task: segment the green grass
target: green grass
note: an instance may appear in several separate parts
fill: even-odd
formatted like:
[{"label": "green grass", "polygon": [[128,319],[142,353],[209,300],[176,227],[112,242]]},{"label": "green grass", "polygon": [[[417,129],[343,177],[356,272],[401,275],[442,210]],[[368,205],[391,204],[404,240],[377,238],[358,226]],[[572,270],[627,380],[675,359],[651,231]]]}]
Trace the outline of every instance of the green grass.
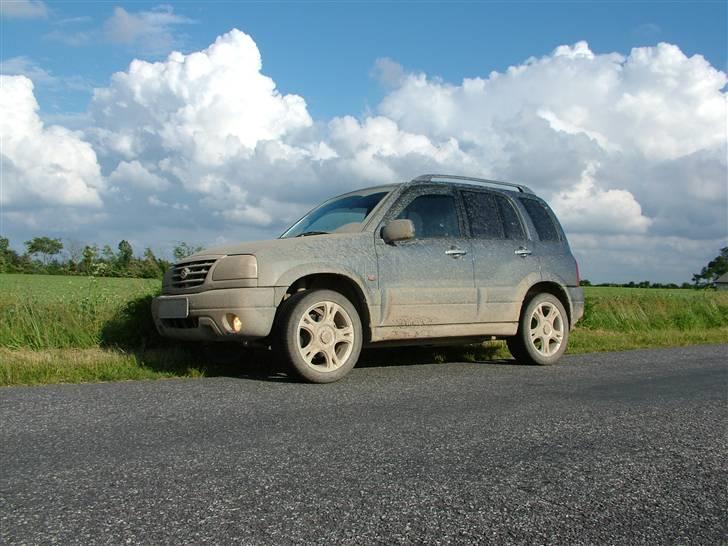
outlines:
[{"label": "green grass", "polygon": [[149,303],[153,294],[158,293],[162,285],[157,280],[141,279],[106,278],[12,274],[0,274],[0,347],[35,350],[69,348],[91,348],[116,345],[133,346],[142,346],[152,337],[156,337],[149,313]]},{"label": "green grass", "polygon": [[579,329],[612,331],[625,333],[666,330],[695,331],[720,328],[728,325],[728,293],[702,290],[638,289],[592,288],[586,287],[585,292],[586,308],[585,317],[579,324]]},{"label": "green grass", "polygon": [[[0,274],[0,385],[101,381],[262,373],[271,365],[267,354],[244,352],[239,346],[182,344],[162,339],[157,334],[150,316],[150,300],[161,288],[157,280]],[[571,336],[569,353],[578,353],[728,342],[728,292],[687,290],[585,287],[586,315]],[[360,366],[371,366],[430,362],[483,361],[510,357],[503,341],[462,347],[377,349],[364,352]]]}]

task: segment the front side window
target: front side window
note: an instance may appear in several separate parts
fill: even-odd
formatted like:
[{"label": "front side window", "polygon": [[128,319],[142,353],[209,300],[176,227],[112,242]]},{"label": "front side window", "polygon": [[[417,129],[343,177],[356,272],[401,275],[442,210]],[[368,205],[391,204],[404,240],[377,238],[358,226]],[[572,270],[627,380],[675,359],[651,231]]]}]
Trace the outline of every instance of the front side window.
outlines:
[{"label": "front side window", "polygon": [[452,195],[432,194],[434,195],[422,195],[416,198],[399,214],[398,219],[408,219],[413,222],[415,229],[415,237],[419,239],[426,238],[438,238],[457,237],[461,236],[454,198]]},{"label": "front side window", "polygon": [[365,220],[377,205],[388,192],[384,191],[365,195],[346,195],[326,202],[310,212],[285,232],[280,238],[288,238],[309,235],[348,231],[359,231]]},{"label": "front side window", "polygon": [[525,235],[522,225],[515,210],[507,198],[497,194],[482,192],[462,191],[463,198],[470,226],[471,235],[476,238],[493,239],[524,239]]}]

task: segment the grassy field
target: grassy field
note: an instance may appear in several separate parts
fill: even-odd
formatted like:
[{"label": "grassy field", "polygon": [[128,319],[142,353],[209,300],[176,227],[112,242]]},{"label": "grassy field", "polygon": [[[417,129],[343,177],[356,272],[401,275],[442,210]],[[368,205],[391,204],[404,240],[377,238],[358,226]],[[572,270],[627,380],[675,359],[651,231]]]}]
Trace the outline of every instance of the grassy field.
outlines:
[{"label": "grassy field", "polygon": [[143,279],[104,278],[13,274],[0,274],[0,347],[15,349],[31,349],[35,350],[69,348],[77,349],[116,345],[137,346],[146,342],[153,333],[153,324],[144,308],[161,286],[160,281]]},{"label": "grassy field", "polygon": [[[209,346],[185,345],[162,339],[156,334],[149,311],[150,300],[160,289],[159,280],[131,279],[0,274],[0,385],[28,384],[241,374],[261,372],[270,364],[268,354],[244,352],[237,346],[215,345]],[[728,292],[657,289],[634,289],[586,287],[586,316],[571,336],[569,352],[573,353],[728,342]],[[361,365],[370,366],[423,362],[476,361],[509,357],[502,341],[473,346],[431,349],[406,348],[368,351],[362,356]]]}]

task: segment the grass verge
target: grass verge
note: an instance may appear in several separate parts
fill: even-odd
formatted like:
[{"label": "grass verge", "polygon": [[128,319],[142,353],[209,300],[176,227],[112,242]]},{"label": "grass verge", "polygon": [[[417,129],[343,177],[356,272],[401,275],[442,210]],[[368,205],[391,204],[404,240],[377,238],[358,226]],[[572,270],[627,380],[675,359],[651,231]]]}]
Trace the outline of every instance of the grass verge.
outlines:
[{"label": "grass verge", "polygon": [[48,349],[41,351],[26,349],[10,349],[0,347],[0,386],[95,382],[171,378],[177,377],[256,376],[274,371],[269,355],[258,351],[241,351],[238,346],[222,344],[218,346],[180,347],[156,348],[133,352],[127,352],[118,348]]},{"label": "grass verge", "polygon": [[[268,353],[244,351],[238,346],[170,343],[157,335],[149,311],[151,299],[159,290],[159,282],[140,279],[97,279],[85,277],[54,277],[38,275],[0,275],[0,386],[226,375],[241,376],[269,374],[272,367]],[[685,290],[650,290],[603,288],[586,288],[586,316],[571,335],[569,354],[728,342],[728,293]],[[359,366],[407,365],[421,363],[493,361],[510,357],[504,342],[487,342],[479,345],[436,348],[409,347],[371,350],[363,353]]]}]

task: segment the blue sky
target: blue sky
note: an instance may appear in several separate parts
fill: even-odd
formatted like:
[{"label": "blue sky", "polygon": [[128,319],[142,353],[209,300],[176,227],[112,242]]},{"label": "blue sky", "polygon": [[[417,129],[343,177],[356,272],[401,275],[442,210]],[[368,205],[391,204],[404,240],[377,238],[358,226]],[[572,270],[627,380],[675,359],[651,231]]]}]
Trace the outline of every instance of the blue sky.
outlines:
[{"label": "blue sky", "polygon": [[415,2],[45,2],[41,0],[0,0],[0,232],[18,250],[29,237],[43,235],[102,245],[128,239],[139,253],[147,246],[166,257],[179,240],[206,246],[278,236],[290,222],[322,199],[351,189],[407,179],[425,172],[448,172],[526,183],[549,201],[561,219],[585,277],[595,281],[686,281],[728,244],[727,104],[728,1]]},{"label": "blue sky", "polygon": [[[456,83],[467,77],[501,71],[530,57],[545,55],[558,45],[586,40],[594,52],[628,52],[632,47],[650,45],[663,41],[676,44],[688,55],[700,53],[714,66],[726,69],[728,49],[726,34],[728,1],[580,1],[391,2],[168,2],[176,14],[190,21],[170,26],[175,48],[185,52],[203,49],[217,36],[235,27],[253,36],[261,52],[264,72],[272,76],[282,91],[304,95],[314,119],[361,112],[378,103],[385,91],[370,74],[375,59],[387,56],[411,71],[420,71]],[[74,87],[105,85],[112,72],[125,69],[133,57],[149,59],[166,57],[166,51],[149,51],[137,44],[115,44],[104,38],[100,30],[117,5],[131,12],[153,10],[160,2],[93,2],[46,2],[50,12],[46,19],[2,19],[1,59],[27,56],[54,76],[79,79],[77,86],[38,90],[37,95],[45,113],[85,110],[90,93]],[[89,36],[79,45],[68,45],[57,37]]]}]

